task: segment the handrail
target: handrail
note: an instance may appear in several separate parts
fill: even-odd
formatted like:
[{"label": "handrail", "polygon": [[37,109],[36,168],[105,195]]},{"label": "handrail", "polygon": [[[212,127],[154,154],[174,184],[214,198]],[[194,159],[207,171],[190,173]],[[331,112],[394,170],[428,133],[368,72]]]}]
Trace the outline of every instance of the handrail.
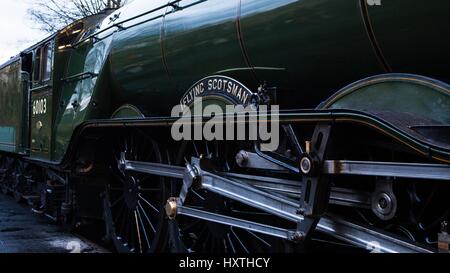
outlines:
[{"label": "handrail", "polygon": [[[90,39],[94,38],[100,34],[101,34],[115,27],[122,29],[122,24],[138,19],[147,15],[155,12],[168,7],[174,7],[178,5],[175,5],[182,1],[183,0],[175,0],[166,4],[143,13],[127,19],[118,23],[116,23],[85,38],[76,43],[72,46],[72,48],[76,48],[77,47],[81,44]],[[151,20],[154,20],[159,18],[154,17],[156,18]],[[205,1],[207,0],[202,0]],[[137,25],[132,25],[135,26]]]},{"label": "handrail", "polygon": [[94,78],[98,76],[98,74],[97,73],[89,72],[83,72],[78,74],[77,74],[64,78],[63,78],[60,80],[66,83],[68,83],[74,81],[78,81],[90,78]]},{"label": "handrail", "polygon": [[[207,1],[209,0],[199,0],[183,7],[176,5],[183,0],[176,0],[157,8],[151,10],[125,20],[114,24],[110,26],[83,39],[71,46],[71,48],[76,48],[81,44],[89,40],[89,39],[93,39],[94,43],[100,41],[109,37],[113,34],[118,31],[122,31],[158,19],[175,12]],[[156,16],[135,24],[127,27],[123,27],[122,25],[131,21],[135,20],[162,9],[168,7],[172,7],[175,9],[165,14]],[[115,27],[118,28],[114,32],[102,38],[98,38],[97,36]]]},{"label": "handrail", "polygon": [[34,92],[43,90],[52,88],[52,85],[48,84],[44,84],[46,85],[43,85],[30,89],[30,92]]}]

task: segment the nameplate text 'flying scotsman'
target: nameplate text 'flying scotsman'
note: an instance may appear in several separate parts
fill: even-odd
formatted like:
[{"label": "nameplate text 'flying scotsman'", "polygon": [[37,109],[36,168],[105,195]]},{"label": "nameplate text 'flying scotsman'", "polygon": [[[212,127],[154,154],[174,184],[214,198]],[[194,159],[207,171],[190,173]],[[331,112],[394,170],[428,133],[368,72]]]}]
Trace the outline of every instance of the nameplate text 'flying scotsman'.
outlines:
[{"label": "nameplate text 'flying scotsman'", "polygon": [[231,78],[223,76],[211,76],[205,78],[201,80],[195,84],[185,93],[180,102],[183,107],[188,107],[192,106],[196,98],[212,96],[216,96],[224,98],[229,100],[236,104],[247,105],[251,98],[253,94],[248,88],[239,82]]}]

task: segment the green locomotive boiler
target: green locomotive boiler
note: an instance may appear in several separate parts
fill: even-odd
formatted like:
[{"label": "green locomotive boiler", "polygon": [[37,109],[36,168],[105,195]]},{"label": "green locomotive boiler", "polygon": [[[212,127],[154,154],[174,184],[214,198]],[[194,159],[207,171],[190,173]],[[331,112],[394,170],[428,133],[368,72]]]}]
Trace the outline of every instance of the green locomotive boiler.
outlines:
[{"label": "green locomotive boiler", "polygon": [[[220,252],[230,253],[295,251],[307,248],[309,239],[318,237],[333,244],[337,240],[365,248],[377,243],[377,252],[427,252],[448,251],[448,232],[450,185],[450,43],[449,0],[438,0],[426,4],[422,1],[312,0],[134,0],[128,5],[77,21],[21,53],[0,67],[0,184],[2,191],[30,204],[35,212],[44,213],[59,223],[79,227],[88,222],[100,222],[112,244],[121,252]],[[199,97],[209,105],[280,106],[281,112],[268,114],[280,122],[280,146],[274,151],[264,151],[261,140],[226,141],[221,139],[176,141],[171,135],[171,129],[177,119],[171,115],[173,107],[181,103],[184,108],[194,108]]]}]

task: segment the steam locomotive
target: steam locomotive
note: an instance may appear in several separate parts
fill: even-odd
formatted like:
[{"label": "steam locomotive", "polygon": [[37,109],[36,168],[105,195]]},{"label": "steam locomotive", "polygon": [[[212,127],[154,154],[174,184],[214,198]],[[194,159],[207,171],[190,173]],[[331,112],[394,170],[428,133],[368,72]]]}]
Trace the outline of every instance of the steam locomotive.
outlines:
[{"label": "steam locomotive", "polygon": [[[95,220],[103,224],[106,236],[120,252],[148,253],[160,251],[210,253],[288,252],[303,251],[317,235],[331,243],[342,242],[364,248],[374,247],[381,252],[446,252],[449,246],[448,232],[450,185],[450,47],[449,0],[437,0],[427,3],[417,0],[368,1],[363,0],[136,0],[124,7],[79,20],[24,51],[0,67],[0,185],[3,193],[13,195],[17,201],[28,202],[35,212],[47,215],[59,223],[76,227]],[[268,114],[269,119],[278,119],[280,124],[280,146],[274,151],[264,151],[262,140],[174,140],[170,130],[177,120],[170,114],[174,106],[195,107],[194,96],[211,105],[250,105],[255,107],[279,105],[281,112]],[[229,86],[243,92],[226,92]]]}]

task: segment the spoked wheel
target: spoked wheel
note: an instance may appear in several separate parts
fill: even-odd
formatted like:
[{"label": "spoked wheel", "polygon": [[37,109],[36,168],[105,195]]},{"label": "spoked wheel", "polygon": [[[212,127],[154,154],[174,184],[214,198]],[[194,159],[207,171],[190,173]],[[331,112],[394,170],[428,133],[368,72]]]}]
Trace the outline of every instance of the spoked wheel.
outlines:
[{"label": "spoked wheel", "polygon": [[[170,222],[171,235],[170,240],[171,248],[175,252],[216,253],[259,253],[282,252],[290,251],[291,244],[284,240],[243,229],[229,226],[229,225],[210,222],[182,215],[177,215],[176,219]],[[184,206],[214,213],[261,223],[275,225],[280,224],[280,220],[264,212],[235,201],[216,194],[203,189],[197,190],[191,188],[187,196]],[[224,142],[184,142],[178,157],[178,164],[182,165],[185,160],[190,161],[191,157],[205,157],[211,160],[217,168],[217,171],[232,171],[237,167],[234,162],[235,154],[239,151],[237,147],[231,148]]]},{"label": "spoked wheel", "polygon": [[117,139],[113,144],[113,164],[111,164],[111,170],[112,176],[107,188],[105,203],[105,217],[113,242],[118,252],[146,253],[158,251],[164,244],[167,237],[165,227],[164,229],[165,216],[163,208],[165,200],[167,200],[166,189],[164,178],[140,173],[130,172],[125,172],[120,170],[119,163],[120,158],[124,156],[128,160],[162,163],[163,161],[157,142],[149,138],[142,132],[139,131],[135,133],[127,133]]}]

